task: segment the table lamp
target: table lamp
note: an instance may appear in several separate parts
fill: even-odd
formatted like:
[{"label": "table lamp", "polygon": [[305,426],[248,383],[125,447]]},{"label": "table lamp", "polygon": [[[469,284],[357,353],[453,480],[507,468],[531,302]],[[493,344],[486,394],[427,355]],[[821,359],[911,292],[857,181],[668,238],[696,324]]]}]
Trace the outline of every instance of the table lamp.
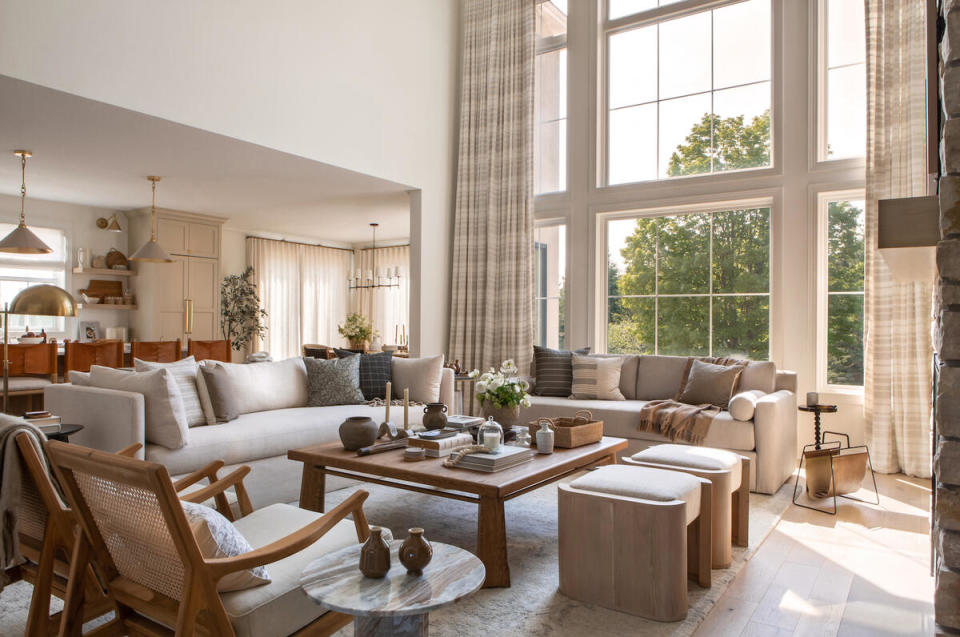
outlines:
[{"label": "table lamp", "polygon": [[19,292],[9,304],[5,304],[3,312],[4,319],[3,338],[3,412],[7,414],[9,399],[9,315],[54,316],[73,317],[77,316],[77,306],[75,300],[68,292],[57,286],[43,284],[29,287]]}]

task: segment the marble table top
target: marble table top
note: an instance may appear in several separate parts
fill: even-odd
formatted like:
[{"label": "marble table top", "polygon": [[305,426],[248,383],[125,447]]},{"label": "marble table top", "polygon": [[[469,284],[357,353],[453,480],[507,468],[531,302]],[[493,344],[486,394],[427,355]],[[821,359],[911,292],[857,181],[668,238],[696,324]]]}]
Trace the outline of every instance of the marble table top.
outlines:
[{"label": "marble table top", "polygon": [[478,590],[485,580],[484,564],[470,552],[447,544],[432,542],[433,557],[420,576],[408,575],[397,554],[403,541],[390,541],[391,568],[385,577],[380,579],[367,578],[359,571],[359,557],[362,544],[358,544],[335,551],[310,563],[303,572],[300,584],[309,597],[327,609],[357,616],[385,617],[424,614],[458,600]]}]

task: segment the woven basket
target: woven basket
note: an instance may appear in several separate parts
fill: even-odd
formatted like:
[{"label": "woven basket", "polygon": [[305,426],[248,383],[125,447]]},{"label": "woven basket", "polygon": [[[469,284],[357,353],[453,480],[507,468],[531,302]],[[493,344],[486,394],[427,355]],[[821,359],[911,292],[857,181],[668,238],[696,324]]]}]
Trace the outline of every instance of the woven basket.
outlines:
[{"label": "woven basket", "polygon": [[540,428],[540,422],[546,422],[555,433],[555,447],[564,448],[573,448],[601,441],[603,434],[603,421],[593,420],[591,411],[585,410],[580,410],[575,413],[573,418],[566,417],[546,418],[540,418],[536,421],[531,421],[528,426],[532,439],[536,441],[536,433]]}]

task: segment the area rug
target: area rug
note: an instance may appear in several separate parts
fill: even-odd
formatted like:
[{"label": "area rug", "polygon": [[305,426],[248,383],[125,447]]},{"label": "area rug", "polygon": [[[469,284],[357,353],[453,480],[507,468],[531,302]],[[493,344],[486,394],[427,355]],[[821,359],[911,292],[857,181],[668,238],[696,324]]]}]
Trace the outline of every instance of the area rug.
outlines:
[{"label": "area rug", "polygon": [[[482,637],[515,635],[546,636],[621,636],[626,635],[685,636],[693,633],[743,565],[774,527],[790,503],[790,490],[787,484],[774,496],[751,494],[750,541],[747,548],[734,547],[732,567],[713,571],[712,588],[702,589],[691,582],[688,589],[690,609],[686,620],[673,623],[658,623],[570,599],[558,593],[557,488],[555,483],[505,503],[511,578],[511,588],[484,589],[454,605],[430,614],[430,635],[457,637]],[[475,542],[477,506],[471,504],[373,485],[361,485],[371,494],[363,507],[371,523],[390,528],[396,538],[404,538],[408,527],[422,526],[428,539],[473,550]],[[23,635],[33,587],[23,581],[5,587],[0,595],[0,635]],[[327,506],[334,506],[352,493],[355,486],[327,494]],[[351,625],[335,634],[339,637],[354,635]],[[58,599],[52,599],[52,611],[63,607]]]}]

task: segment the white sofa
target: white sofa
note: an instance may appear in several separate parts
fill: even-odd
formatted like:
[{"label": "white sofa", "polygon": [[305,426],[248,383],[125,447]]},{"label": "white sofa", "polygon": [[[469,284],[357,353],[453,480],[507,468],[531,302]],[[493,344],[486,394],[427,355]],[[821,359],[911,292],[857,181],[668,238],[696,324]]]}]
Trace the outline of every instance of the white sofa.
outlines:
[{"label": "white sofa", "polygon": [[[71,437],[71,442],[106,451],[115,451],[136,442],[145,445],[138,456],[165,465],[172,476],[189,473],[217,459],[224,460],[228,471],[233,465],[247,464],[253,469],[245,482],[255,508],[278,502],[295,502],[299,495],[302,464],[286,459],[288,449],[339,441],[338,427],[347,417],[368,415],[381,423],[384,418],[384,409],[360,405],[317,407],[297,406],[243,414],[228,423],[190,427],[187,444],[177,450],[146,442],[144,400],[143,394],[66,383],[47,386],[44,393],[45,408],[61,417],[63,423],[84,425],[84,429]],[[452,370],[443,368],[439,400],[452,406],[454,398],[454,376]],[[410,423],[420,425],[423,414],[423,408],[411,406]],[[391,421],[402,426],[402,406],[391,408]],[[340,488],[348,483],[342,480],[327,479],[327,490]]]},{"label": "white sofa", "polygon": [[[751,459],[751,491],[773,494],[792,474],[796,466],[797,451],[797,378],[795,372],[777,370],[773,362],[749,362],[741,376],[738,391],[759,390],[765,394],[758,399],[753,421],[738,421],[725,410],[714,420],[702,445],[730,450]],[[672,441],[658,434],[638,430],[639,411],[650,400],[674,398],[681,383],[687,357],[641,355],[626,357],[622,368],[620,389],[627,400],[574,400],[564,397],[531,396],[532,407],[524,411],[523,418],[531,421],[541,417],[570,416],[578,409],[589,409],[594,418],[603,421],[605,435],[627,438],[629,447],[623,455],[631,455],[653,445]]]}]

